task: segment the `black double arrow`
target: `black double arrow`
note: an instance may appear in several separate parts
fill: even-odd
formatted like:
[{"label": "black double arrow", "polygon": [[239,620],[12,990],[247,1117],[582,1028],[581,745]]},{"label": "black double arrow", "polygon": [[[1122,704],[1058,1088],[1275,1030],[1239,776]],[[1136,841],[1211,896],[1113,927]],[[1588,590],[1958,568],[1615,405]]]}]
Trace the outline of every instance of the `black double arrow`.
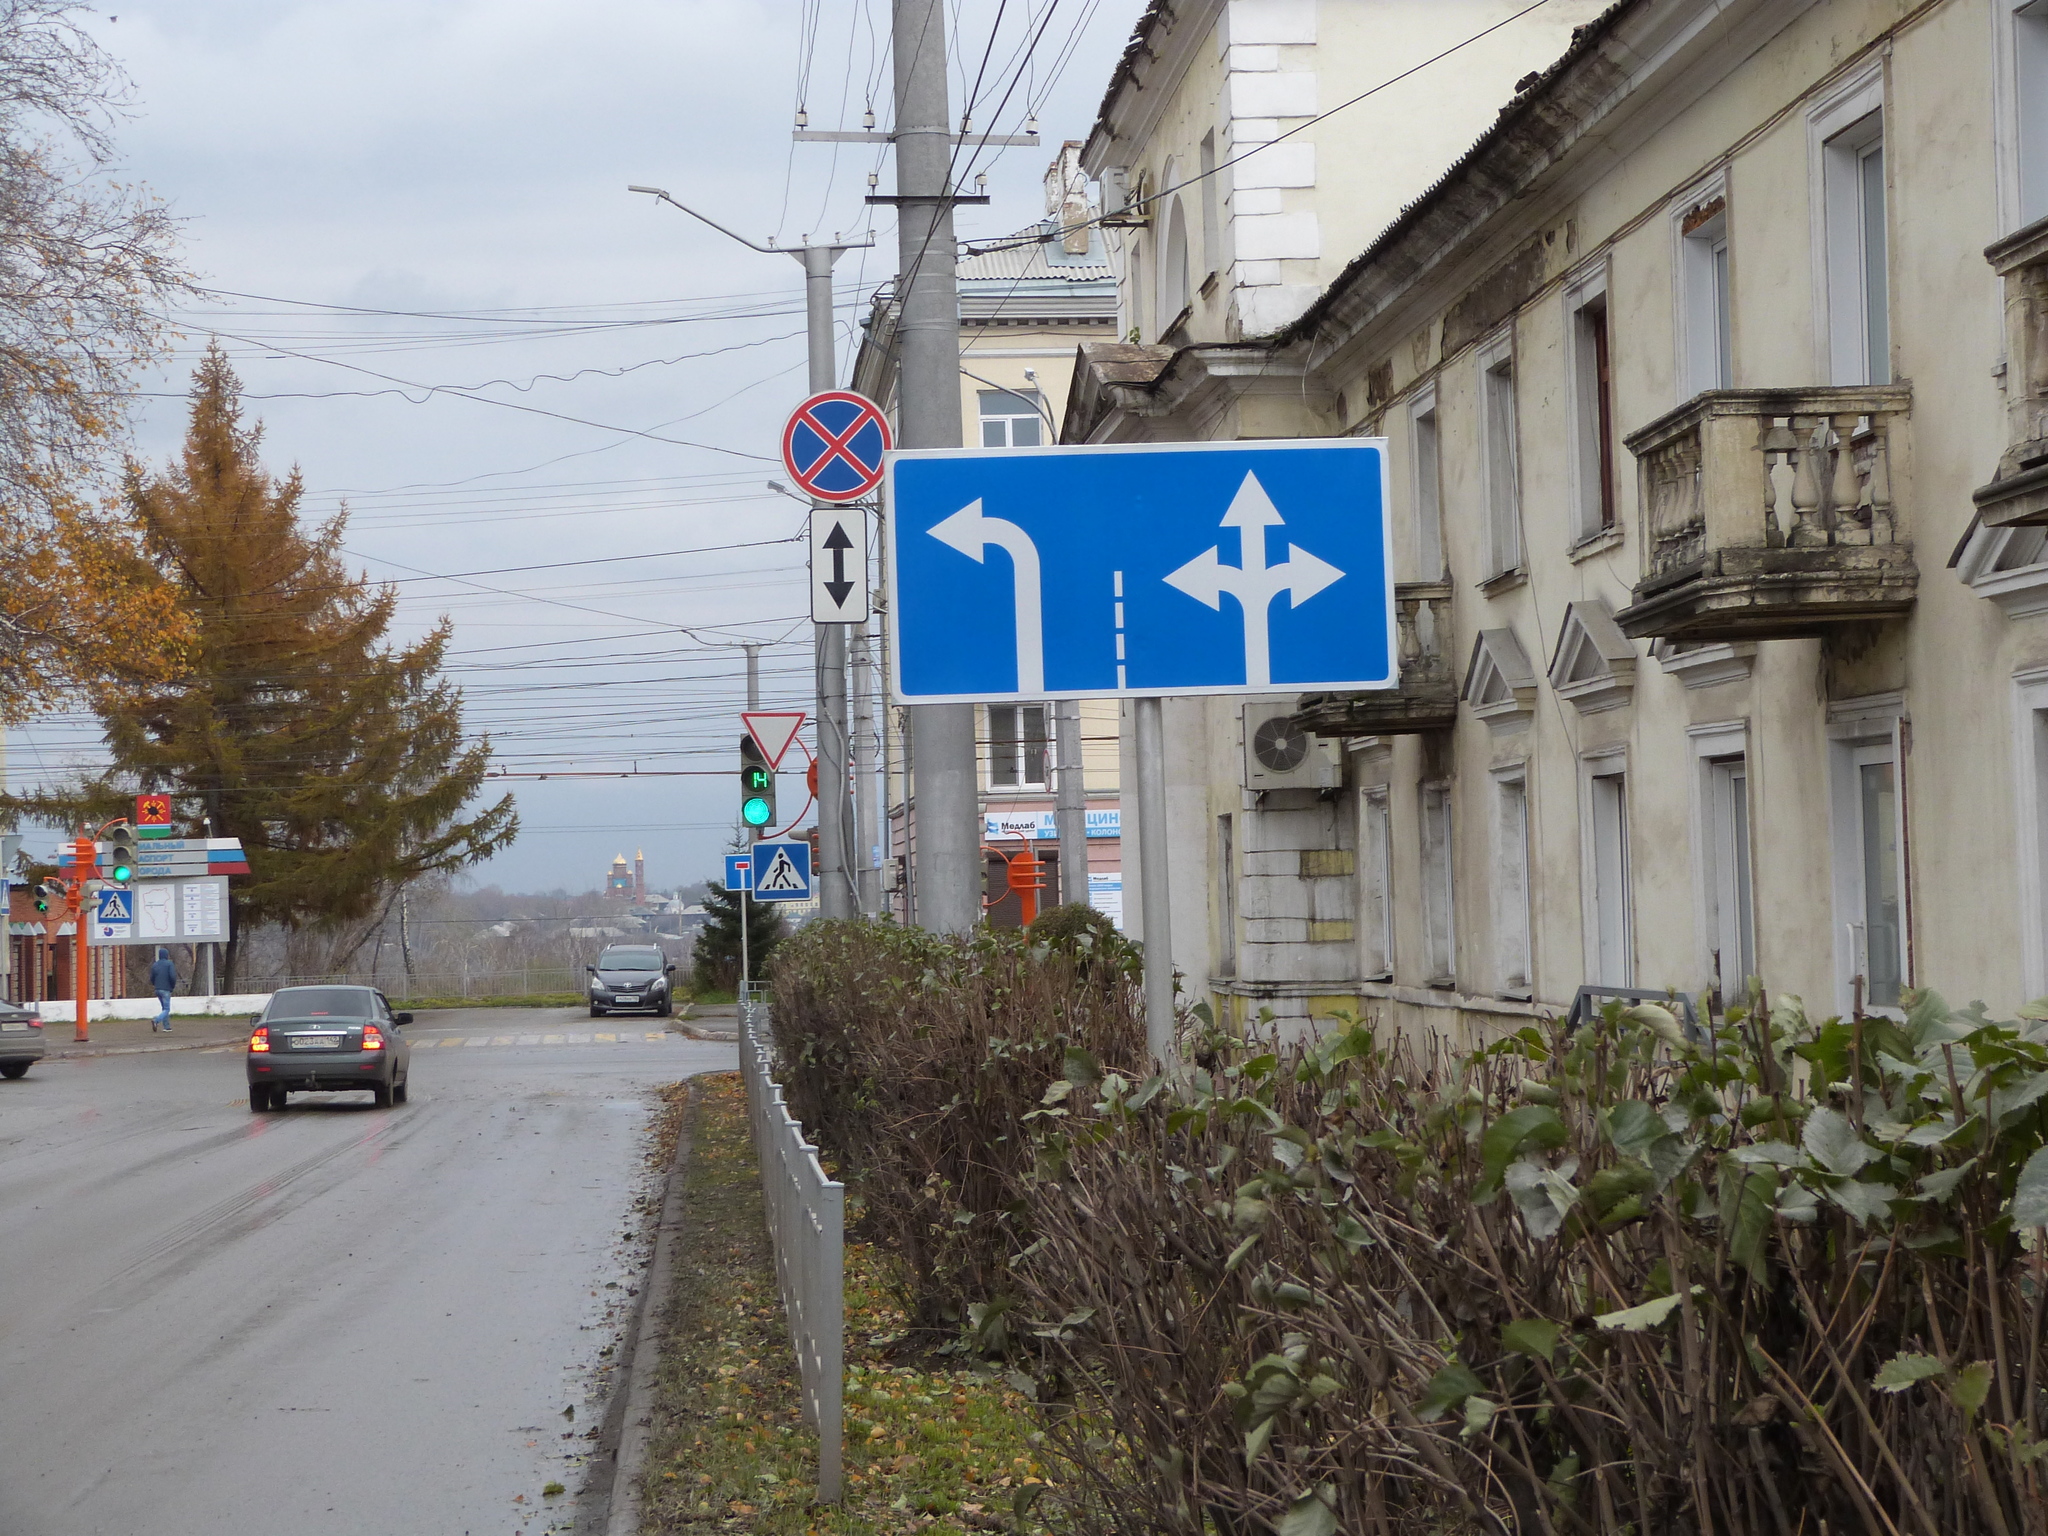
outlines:
[{"label": "black double arrow", "polygon": [[822,546],[832,554],[832,578],[822,584],[836,607],[843,607],[855,583],[846,577],[846,557],[853,544],[843,525],[835,520],[834,526]]}]

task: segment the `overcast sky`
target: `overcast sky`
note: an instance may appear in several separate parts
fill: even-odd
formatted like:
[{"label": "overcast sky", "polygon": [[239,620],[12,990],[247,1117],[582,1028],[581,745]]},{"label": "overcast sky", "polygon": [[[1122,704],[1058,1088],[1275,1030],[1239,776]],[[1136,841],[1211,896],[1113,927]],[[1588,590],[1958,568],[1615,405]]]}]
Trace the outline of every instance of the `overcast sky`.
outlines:
[{"label": "overcast sky", "polygon": [[[190,262],[214,297],[179,317],[186,340],[137,416],[136,450],[159,464],[177,449],[193,358],[215,334],[232,354],[273,470],[303,469],[313,513],[349,506],[348,550],[372,576],[399,580],[404,634],[454,620],[449,670],[511,773],[712,770],[715,776],[506,782],[521,806],[520,842],[473,877],[512,889],[593,888],[614,853],[646,848],[651,883],[666,888],[714,875],[731,825],[744,637],[777,642],[763,657],[767,703],[805,707],[811,694],[800,506],[770,493],[781,419],[805,391],[801,282],[795,261],[748,251],[625,186],[655,184],[757,240],[867,228],[866,173],[893,174],[878,149],[790,142],[800,97],[814,128],[889,122],[888,0],[105,0],[93,30],[133,76],[134,116],[120,133],[127,177],[148,183],[182,218]],[[979,128],[1007,92],[997,131],[1014,133],[1034,110],[1047,143],[1084,136],[1141,0],[958,0],[953,110],[980,73]],[[1040,216],[1047,149],[986,152],[992,205],[960,212],[963,237],[1008,232]],[[91,722],[54,719],[9,732],[9,776],[14,786],[47,781],[92,756]],[[862,299],[895,268],[893,222],[879,209],[876,250],[841,261],[842,377]]]}]

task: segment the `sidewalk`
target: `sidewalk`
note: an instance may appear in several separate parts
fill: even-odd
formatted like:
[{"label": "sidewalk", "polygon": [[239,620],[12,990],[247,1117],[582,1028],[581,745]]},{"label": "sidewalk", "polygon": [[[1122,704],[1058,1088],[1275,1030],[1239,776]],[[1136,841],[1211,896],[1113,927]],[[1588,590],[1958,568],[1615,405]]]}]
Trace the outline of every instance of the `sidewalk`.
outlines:
[{"label": "sidewalk", "polygon": [[737,1008],[735,1004],[715,1004],[707,1005],[692,1003],[673,1022],[672,1027],[678,1032],[699,1040],[734,1041],[738,1039]]},{"label": "sidewalk", "polygon": [[172,1033],[152,1032],[148,1019],[100,1019],[89,1022],[89,1043],[74,1041],[75,1022],[73,1017],[46,1018],[44,1031],[49,1060],[203,1048],[245,1042],[250,1028],[246,1017],[174,1017]]}]

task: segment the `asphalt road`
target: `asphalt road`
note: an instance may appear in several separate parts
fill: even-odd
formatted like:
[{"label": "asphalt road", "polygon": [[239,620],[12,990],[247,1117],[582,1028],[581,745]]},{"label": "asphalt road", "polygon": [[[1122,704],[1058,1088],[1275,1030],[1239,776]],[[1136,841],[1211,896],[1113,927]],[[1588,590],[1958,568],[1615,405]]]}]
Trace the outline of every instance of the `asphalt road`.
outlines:
[{"label": "asphalt road", "polygon": [[[644,1136],[655,1086],[736,1064],[732,1045],[693,1042],[637,1017],[593,1021],[578,1011],[505,1009],[423,1014],[412,1028],[411,1103],[378,1112],[364,1094],[295,1096],[285,1115],[250,1114],[237,1048],[45,1061],[21,1081],[0,1082],[0,1536],[328,1536],[566,1531],[583,1453],[603,1407],[592,1395],[643,1258]],[[547,1481],[567,1484],[568,1497],[543,1500]]]}]

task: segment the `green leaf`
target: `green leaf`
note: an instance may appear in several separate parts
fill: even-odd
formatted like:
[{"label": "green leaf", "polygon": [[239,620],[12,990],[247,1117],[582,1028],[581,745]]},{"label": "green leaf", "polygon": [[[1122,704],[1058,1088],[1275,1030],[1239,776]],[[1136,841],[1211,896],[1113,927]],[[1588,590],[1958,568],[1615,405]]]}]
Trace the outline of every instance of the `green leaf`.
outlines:
[{"label": "green leaf", "polygon": [[1423,1396],[1416,1405],[1417,1416],[1424,1422],[1431,1422],[1461,1408],[1467,1398],[1482,1392],[1484,1383],[1463,1363],[1452,1361],[1437,1372],[1428,1383]]},{"label": "green leaf", "polygon": [[1070,1081],[1064,1079],[1053,1082],[1049,1085],[1042,1096],[1041,1103],[1047,1105],[1057,1104],[1065,1100],[1071,1093],[1075,1085]]},{"label": "green leaf", "polygon": [[1659,1326],[1679,1308],[1684,1299],[1684,1293],[1674,1293],[1616,1312],[1595,1316],[1593,1320],[1602,1330],[1612,1332],[1644,1332]]},{"label": "green leaf", "polygon": [[1482,1396],[1471,1396],[1464,1403],[1464,1426],[1461,1432],[1461,1439],[1468,1439],[1485,1431],[1497,1412],[1497,1405]]},{"label": "green leaf", "polygon": [[1063,1065],[1063,1075],[1074,1088],[1093,1089],[1101,1081],[1101,1071],[1092,1055],[1081,1047],[1069,1046],[1064,1050]]},{"label": "green leaf", "polygon": [[2023,1117],[2026,1110],[2048,1093],[2048,1072],[2034,1071],[2012,1086],[1995,1088],[1987,1095],[1985,1112],[1994,1129],[2005,1129]]},{"label": "green leaf", "polygon": [[1802,1144],[1810,1155],[1828,1171],[1843,1177],[1852,1176],[1876,1154],[1861,1138],[1847,1118],[1832,1107],[1819,1106],[1809,1115],[1802,1132]]},{"label": "green leaf", "polygon": [[1548,1362],[1552,1360],[1563,1330],[1560,1324],[1542,1319],[1523,1319],[1508,1324],[1501,1330],[1501,1340],[1503,1347],[1513,1352]]},{"label": "green leaf", "polygon": [[1667,1133],[1666,1129],[1653,1106],[1645,1102],[1631,1100],[1618,1103],[1605,1112],[1605,1128],[1609,1142],[1626,1155],[1641,1157],[1651,1144]]},{"label": "green leaf", "polygon": [[1746,1173],[1740,1164],[1731,1161],[1721,1164],[1719,1214],[1728,1254],[1760,1284],[1767,1280],[1766,1243],[1778,1188],[1777,1171],[1767,1167],[1753,1168]]},{"label": "green leaf", "polygon": [[1688,1166],[1697,1152],[1697,1145],[1684,1136],[1677,1134],[1665,1134],[1653,1141],[1644,1154],[1644,1160],[1656,1176],[1660,1190],[1667,1188]]},{"label": "green leaf", "polygon": [[1930,1354],[1902,1353],[1887,1361],[1874,1378],[1873,1385],[1880,1390],[1892,1393],[1903,1391],[1915,1383],[1941,1376],[1945,1369],[1940,1360]]},{"label": "green leaf", "polygon": [[1980,1361],[1967,1366],[1956,1372],[1949,1392],[1953,1400],[1966,1415],[1974,1415],[1984,1404],[1988,1396],[1992,1378],[1991,1365]]},{"label": "green leaf", "polygon": [[2048,1146],[2034,1152],[2023,1167],[2017,1182],[2011,1205],[2012,1218],[2015,1226],[2023,1228],[2048,1227]]},{"label": "green leaf", "polygon": [[1688,1045],[1682,1026],[1674,1013],[1661,1005],[1647,1002],[1638,1004],[1624,1011],[1620,1016],[1624,1021],[1637,1024],[1650,1030],[1674,1049],[1685,1049]]},{"label": "green leaf", "polygon": [[1731,1154],[1738,1163],[1757,1164],[1779,1167],[1798,1167],[1805,1161],[1799,1149],[1779,1140],[1769,1140],[1733,1148]]},{"label": "green leaf", "polygon": [[1485,1131],[1481,1145],[1483,1174],[1480,1198],[1487,1198],[1499,1189],[1504,1169],[1527,1142],[1544,1149],[1559,1147],[1567,1138],[1566,1126],[1553,1108],[1541,1105],[1526,1105],[1499,1117]]},{"label": "green leaf", "polygon": [[1277,1528],[1277,1536],[1334,1536],[1339,1529],[1336,1515],[1330,1503],[1325,1499],[1326,1490],[1319,1489],[1294,1501],[1282,1517]]},{"label": "green leaf", "polygon": [[1265,1449],[1272,1435],[1276,1420],[1269,1416],[1262,1419],[1247,1432],[1245,1440],[1245,1458],[1248,1464],[1257,1460]]},{"label": "green leaf", "polygon": [[1605,1215],[1625,1197],[1647,1193],[1655,1189],[1657,1182],[1655,1174],[1639,1162],[1625,1161],[1593,1175],[1583,1186],[1583,1196],[1600,1215]]},{"label": "green leaf", "polygon": [[1578,1190],[1561,1174],[1528,1160],[1520,1160],[1510,1165],[1505,1172],[1504,1182],[1531,1236],[1539,1241],[1555,1236],[1578,1197]]},{"label": "green leaf", "polygon": [[1897,1197],[1898,1191],[1891,1186],[1851,1180],[1825,1186],[1824,1194],[1846,1211],[1862,1226],[1887,1218],[1891,1200]]},{"label": "green leaf", "polygon": [[1258,1236],[1256,1232],[1241,1241],[1226,1259],[1225,1268],[1226,1272],[1234,1272],[1258,1241]]},{"label": "green leaf", "polygon": [[1937,1171],[1926,1175],[1919,1182],[1919,1192],[1915,1199],[1944,1203],[1953,1196],[1957,1188],[1970,1174],[1976,1165],[1977,1159],[1973,1158],[1955,1167]]}]

